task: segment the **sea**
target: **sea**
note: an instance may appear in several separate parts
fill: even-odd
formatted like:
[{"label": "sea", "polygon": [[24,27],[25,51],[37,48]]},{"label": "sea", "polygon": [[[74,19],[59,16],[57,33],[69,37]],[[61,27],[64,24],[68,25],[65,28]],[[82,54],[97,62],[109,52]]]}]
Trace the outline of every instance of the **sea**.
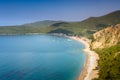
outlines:
[{"label": "sea", "polygon": [[64,37],[48,35],[11,35],[8,36],[0,36],[0,80],[77,80],[77,79],[81,72],[83,68],[86,58],[86,56],[83,51],[84,45],[81,43],[77,41]]}]

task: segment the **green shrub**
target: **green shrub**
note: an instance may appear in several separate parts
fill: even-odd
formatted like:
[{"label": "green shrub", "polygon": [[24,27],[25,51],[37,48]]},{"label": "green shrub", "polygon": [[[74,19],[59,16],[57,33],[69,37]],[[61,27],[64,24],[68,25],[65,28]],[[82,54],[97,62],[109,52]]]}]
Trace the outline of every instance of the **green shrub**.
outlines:
[{"label": "green shrub", "polygon": [[120,80],[120,45],[119,44],[108,48],[100,49],[96,49],[95,51],[99,54],[100,60],[98,62],[100,70],[99,71],[99,76],[98,80]]}]

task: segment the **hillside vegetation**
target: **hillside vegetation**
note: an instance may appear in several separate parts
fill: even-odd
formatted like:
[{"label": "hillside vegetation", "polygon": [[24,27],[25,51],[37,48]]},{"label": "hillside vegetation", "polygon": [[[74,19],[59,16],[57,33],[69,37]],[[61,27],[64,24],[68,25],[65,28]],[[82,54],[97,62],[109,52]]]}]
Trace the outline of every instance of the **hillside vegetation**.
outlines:
[{"label": "hillside vegetation", "polygon": [[100,58],[98,62],[99,66],[99,78],[94,80],[120,80],[120,64],[119,66],[120,62],[120,44],[118,44],[114,46],[108,48],[98,49],[95,50],[99,55]]}]

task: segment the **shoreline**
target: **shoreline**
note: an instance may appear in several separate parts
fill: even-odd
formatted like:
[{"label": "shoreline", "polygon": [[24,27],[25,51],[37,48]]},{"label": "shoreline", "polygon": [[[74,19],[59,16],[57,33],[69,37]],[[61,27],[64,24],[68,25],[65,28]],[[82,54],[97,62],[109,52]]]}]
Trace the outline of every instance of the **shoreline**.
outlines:
[{"label": "shoreline", "polygon": [[98,76],[98,70],[96,68],[98,65],[97,61],[99,58],[98,54],[93,51],[90,50],[90,44],[89,46],[90,42],[87,38],[83,37],[79,37],[71,36],[69,37],[67,38],[69,38],[77,41],[83,43],[85,47],[84,48],[83,50],[86,55],[86,59],[84,65],[84,66],[80,74],[81,75],[79,75],[77,80],[91,80],[95,78],[98,78],[99,74]]}]

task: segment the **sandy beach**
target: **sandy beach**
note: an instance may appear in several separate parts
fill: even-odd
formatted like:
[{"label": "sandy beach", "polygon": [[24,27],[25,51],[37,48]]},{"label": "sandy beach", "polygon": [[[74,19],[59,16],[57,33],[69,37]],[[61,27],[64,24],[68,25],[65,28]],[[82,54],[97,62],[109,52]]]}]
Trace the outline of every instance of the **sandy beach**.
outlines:
[{"label": "sandy beach", "polygon": [[90,42],[87,38],[81,37],[77,37],[71,36],[73,37],[68,37],[70,38],[80,42],[84,44],[85,46],[84,50],[83,50],[86,54],[86,61],[84,65],[83,69],[79,77],[78,76],[78,80],[91,80],[98,77],[98,70],[96,70],[97,65],[98,65],[97,61],[99,58],[98,54],[93,51],[90,50],[90,44],[89,46]]}]

